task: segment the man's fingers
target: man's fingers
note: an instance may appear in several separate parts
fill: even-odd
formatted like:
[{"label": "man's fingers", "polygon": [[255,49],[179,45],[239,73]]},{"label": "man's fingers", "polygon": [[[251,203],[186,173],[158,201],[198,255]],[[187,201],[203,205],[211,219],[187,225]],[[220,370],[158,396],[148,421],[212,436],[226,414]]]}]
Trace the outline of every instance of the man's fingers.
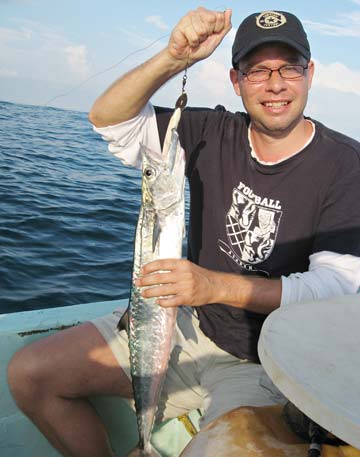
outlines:
[{"label": "man's fingers", "polygon": [[190,18],[194,29],[199,36],[200,42],[205,41],[209,37],[214,34],[220,34],[221,36],[225,36],[231,28],[231,16],[232,12],[231,10],[227,10],[223,12],[219,12],[207,10],[203,7],[199,7],[198,9],[191,14]]},{"label": "man's fingers", "polygon": [[177,28],[175,29],[174,29],[172,37],[173,37],[172,44],[178,51],[185,49],[188,45],[188,41],[183,31],[178,28]]},{"label": "man's fingers", "polygon": [[144,276],[139,276],[135,281],[135,285],[140,288],[141,295],[146,299],[151,298],[156,298],[156,303],[164,307],[178,306],[182,305],[197,306],[212,302],[213,293],[212,290],[211,271],[200,267],[185,259],[160,259],[149,263],[142,268],[141,273]]},{"label": "man's fingers", "polygon": [[190,22],[184,27],[183,32],[188,42],[188,44],[191,48],[195,48],[199,46],[200,42],[201,42],[200,37],[196,30],[194,29],[193,25],[190,20]]},{"label": "man's fingers", "polygon": [[160,298],[156,300],[157,304],[164,308],[175,307],[184,305],[184,300],[180,295],[166,298]]},{"label": "man's fingers", "polygon": [[159,271],[163,270],[171,271],[175,269],[178,262],[182,260],[179,259],[159,259],[148,263],[141,268],[140,274],[144,275],[153,273]]},{"label": "man's fingers", "polygon": [[152,287],[145,289],[144,288],[141,292],[142,297],[147,298],[149,298],[171,296],[175,294],[175,290],[173,284],[168,284],[170,285],[161,285]]},{"label": "man's fingers", "polygon": [[228,9],[222,12],[210,11],[206,10],[202,8],[199,8],[199,11],[202,22],[206,23],[209,31],[216,34],[223,33],[224,35],[232,28],[231,22],[232,10]]},{"label": "man's fingers", "polygon": [[199,17],[201,21],[205,26],[208,32],[208,35],[221,32],[225,26],[225,17],[224,12],[210,11],[200,7],[198,9]]},{"label": "man's fingers", "polygon": [[227,10],[222,12],[208,10],[202,7],[200,7],[193,11],[190,11],[187,15],[183,17],[173,31],[169,43],[169,48],[177,58],[185,59],[186,54],[192,53],[193,60],[191,63],[201,60],[209,56],[215,49],[231,28],[231,10]]},{"label": "man's fingers", "polygon": [[194,30],[197,34],[200,42],[205,41],[209,35],[213,33],[214,26],[216,21],[216,17],[212,14],[213,19],[212,21],[208,19],[205,15],[201,15],[201,13],[197,10],[190,16],[191,20],[192,26]]},{"label": "man's fingers", "polygon": [[227,9],[224,11],[225,29],[230,30],[232,26],[231,19],[232,15],[232,11],[231,9]]},{"label": "man's fingers", "polygon": [[143,276],[138,277],[135,281],[135,285],[139,287],[151,286],[161,284],[173,283],[174,281],[174,275],[171,273],[164,272],[162,273],[154,273]]},{"label": "man's fingers", "polygon": [[214,33],[221,33],[226,27],[226,18],[225,13],[221,12],[217,12],[215,16],[215,22],[213,30]]},{"label": "man's fingers", "polygon": [[199,30],[197,25],[196,14],[195,12],[190,12],[189,14],[182,18],[175,30],[177,33],[177,35],[174,34],[174,38],[178,38],[180,31],[186,41],[186,44],[192,48],[199,46],[201,39],[202,30]]}]

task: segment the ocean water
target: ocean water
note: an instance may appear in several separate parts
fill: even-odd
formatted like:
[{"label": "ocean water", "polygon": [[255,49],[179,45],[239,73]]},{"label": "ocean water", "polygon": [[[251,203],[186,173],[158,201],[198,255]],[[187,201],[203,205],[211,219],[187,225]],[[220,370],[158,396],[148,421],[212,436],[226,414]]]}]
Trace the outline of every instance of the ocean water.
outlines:
[{"label": "ocean water", "polygon": [[0,313],[4,313],[69,305],[128,297],[132,267],[134,234],[140,204],[141,180],[140,172],[124,165],[108,152],[106,143],[93,131],[85,113],[51,108],[0,102]]}]

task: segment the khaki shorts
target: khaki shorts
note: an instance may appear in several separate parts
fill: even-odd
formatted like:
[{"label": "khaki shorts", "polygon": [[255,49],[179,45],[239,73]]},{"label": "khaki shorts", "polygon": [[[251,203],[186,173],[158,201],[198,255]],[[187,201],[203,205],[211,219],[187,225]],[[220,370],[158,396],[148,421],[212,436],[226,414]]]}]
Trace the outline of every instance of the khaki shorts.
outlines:
[{"label": "khaki shorts", "polygon": [[[222,350],[203,334],[199,327],[199,322],[191,307],[181,307],[178,311],[175,344],[170,360],[159,406],[157,420],[163,420],[179,416],[195,409],[200,409],[205,412],[201,420],[201,427],[228,411],[240,406],[267,406],[286,402],[286,400],[265,373],[261,365],[239,359]],[[113,313],[92,321],[108,343],[119,363],[130,379],[129,353],[127,333],[123,331],[117,331],[116,326],[124,310],[114,310]]]}]

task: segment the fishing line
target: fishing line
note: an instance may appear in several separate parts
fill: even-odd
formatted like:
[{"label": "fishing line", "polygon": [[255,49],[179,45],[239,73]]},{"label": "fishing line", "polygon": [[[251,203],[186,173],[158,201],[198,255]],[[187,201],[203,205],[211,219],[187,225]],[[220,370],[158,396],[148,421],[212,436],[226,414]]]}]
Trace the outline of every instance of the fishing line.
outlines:
[{"label": "fishing line", "polygon": [[162,36],[158,38],[154,41],[148,45],[142,48],[136,50],[127,55],[118,62],[103,70],[92,75],[83,81],[66,92],[58,95],[52,98],[45,102],[43,106],[48,106],[48,104],[59,98],[67,96],[76,90],[80,88],[93,79],[115,68],[129,58],[138,53],[147,50],[158,42],[167,37],[170,36],[170,33]]},{"label": "fishing line", "polygon": [[[47,107],[50,103],[59,98],[65,97],[82,87],[91,80],[115,68],[122,63],[134,55],[138,53],[146,50],[150,48],[158,42],[165,38],[169,37],[171,33],[162,36],[158,38],[145,47],[136,50],[127,55],[119,61],[109,67],[90,76],[77,85],[73,87],[68,91],[64,93],[55,96],[45,102],[43,106]],[[224,11],[228,8],[224,5],[220,5],[216,7],[215,6],[214,10],[222,9]],[[186,83],[187,73],[187,68],[186,68],[184,77],[183,82]]]}]

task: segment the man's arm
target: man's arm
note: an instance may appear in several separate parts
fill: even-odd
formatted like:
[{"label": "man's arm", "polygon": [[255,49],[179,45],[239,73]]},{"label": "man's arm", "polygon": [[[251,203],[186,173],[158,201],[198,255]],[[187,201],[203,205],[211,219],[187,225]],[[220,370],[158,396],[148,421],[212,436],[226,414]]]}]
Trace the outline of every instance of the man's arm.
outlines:
[{"label": "man's arm", "polygon": [[190,12],[182,18],[172,32],[167,47],[148,61],[126,74],[111,85],[95,102],[89,114],[89,120],[97,127],[103,127],[117,124],[129,120],[137,115],[157,90],[172,77],[193,64],[210,56],[221,42],[231,28],[231,9],[224,12],[211,11],[201,7],[196,10]]},{"label": "man's arm", "polygon": [[151,286],[151,288],[142,290],[143,297],[158,297],[157,302],[162,306],[167,307],[184,305],[199,306],[209,303],[222,303],[267,315],[280,306],[305,301],[311,301],[349,294],[360,293],[360,257],[323,251],[310,256],[310,262],[309,271],[289,275],[280,279],[272,279],[213,271],[200,267],[187,260],[179,259],[163,259],[154,261],[144,266],[141,271],[141,275],[135,282],[138,287]]},{"label": "man's arm", "polygon": [[194,306],[199,306],[210,303],[222,303],[259,313],[268,314],[280,306],[282,287],[281,279],[270,279],[254,276],[246,276],[230,273],[214,271],[203,268],[187,260],[181,259],[161,259],[149,263],[142,268],[140,277],[134,282],[138,287],[152,286],[142,291],[142,295],[147,298],[152,297],[162,297],[157,299],[157,303],[165,307],[170,307],[183,305]]}]

